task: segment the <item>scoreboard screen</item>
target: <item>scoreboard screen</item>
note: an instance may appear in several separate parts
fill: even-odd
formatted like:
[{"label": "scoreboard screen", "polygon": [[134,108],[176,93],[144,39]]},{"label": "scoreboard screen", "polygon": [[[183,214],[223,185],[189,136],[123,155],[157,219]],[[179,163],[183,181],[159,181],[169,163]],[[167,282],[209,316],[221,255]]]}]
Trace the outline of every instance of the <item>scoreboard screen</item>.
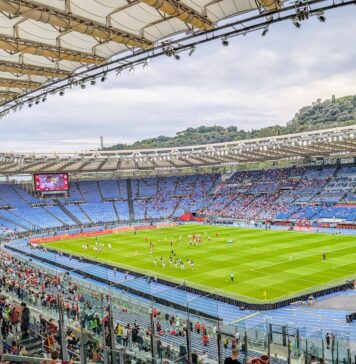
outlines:
[{"label": "scoreboard screen", "polygon": [[34,184],[36,192],[46,192],[67,191],[69,188],[69,181],[67,173],[52,173],[48,174],[34,174]]}]

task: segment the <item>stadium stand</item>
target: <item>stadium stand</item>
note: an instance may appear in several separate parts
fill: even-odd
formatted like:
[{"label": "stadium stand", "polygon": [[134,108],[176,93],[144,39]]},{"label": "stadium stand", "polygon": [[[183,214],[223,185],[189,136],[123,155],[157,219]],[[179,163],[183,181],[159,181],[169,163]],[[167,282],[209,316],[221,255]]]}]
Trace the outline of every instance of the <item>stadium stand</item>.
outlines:
[{"label": "stadium stand", "polygon": [[352,166],[331,167],[295,167],[261,170],[237,171],[224,181],[220,174],[206,174],[196,175],[89,181],[75,181],[71,183],[68,197],[40,199],[23,189],[20,185],[8,184],[0,184],[0,226],[10,231],[21,232],[28,230],[59,228],[66,226],[107,223],[122,221],[153,220],[178,218],[186,213],[195,213],[207,217],[223,217],[243,220],[274,221],[288,221],[309,220],[315,224],[328,222],[356,223],[356,210],[352,202],[356,200],[354,189],[356,185],[356,168]]}]

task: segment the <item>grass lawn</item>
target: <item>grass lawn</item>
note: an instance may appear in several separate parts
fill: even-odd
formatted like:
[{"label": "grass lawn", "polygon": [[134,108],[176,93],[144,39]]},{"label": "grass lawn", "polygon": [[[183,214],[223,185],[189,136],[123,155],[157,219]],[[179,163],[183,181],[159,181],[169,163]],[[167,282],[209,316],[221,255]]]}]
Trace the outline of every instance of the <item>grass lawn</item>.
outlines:
[{"label": "grass lawn", "polygon": [[[134,232],[111,235],[99,236],[98,241],[106,245],[101,253],[94,252],[95,238],[83,238],[46,244],[48,247],[104,261],[121,267],[155,276],[159,276],[180,283],[184,281],[189,285],[228,296],[243,298],[249,301],[265,300],[264,290],[267,294],[266,300],[271,301],[297,295],[345,281],[347,279],[356,278],[356,237],[350,236],[297,232],[281,231],[267,231],[256,229],[194,225],[184,225],[175,227],[138,231],[135,236]],[[171,267],[169,261],[172,248],[176,256],[184,261],[185,269]],[[200,234],[204,240],[202,244],[190,245],[189,235]],[[149,242],[153,242],[155,247],[151,256],[149,251]],[[187,263],[187,259],[194,260],[194,270]],[[166,262],[165,269],[160,263],[161,255]],[[89,249],[84,251],[81,245],[89,243]],[[230,280],[230,273],[234,273],[234,282]],[[232,246],[227,244],[227,240],[233,240]],[[326,261],[321,255],[326,252]],[[113,245],[111,251],[107,244]],[[157,267],[153,264],[157,258]]]}]

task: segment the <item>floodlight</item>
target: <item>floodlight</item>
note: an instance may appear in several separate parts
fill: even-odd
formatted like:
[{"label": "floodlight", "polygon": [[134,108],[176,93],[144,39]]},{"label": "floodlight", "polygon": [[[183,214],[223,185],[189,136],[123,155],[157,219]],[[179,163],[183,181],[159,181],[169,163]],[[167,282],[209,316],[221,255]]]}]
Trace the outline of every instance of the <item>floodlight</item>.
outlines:
[{"label": "floodlight", "polygon": [[191,55],[195,52],[196,48],[194,44],[190,50],[189,55],[189,56],[193,56]]},{"label": "floodlight", "polygon": [[262,37],[266,36],[267,32],[268,34],[269,29],[267,28],[265,28],[262,33],[261,35]]},{"label": "floodlight", "polygon": [[228,38],[224,37],[222,40],[222,45],[225,47],[229,46],[229,42]]}]

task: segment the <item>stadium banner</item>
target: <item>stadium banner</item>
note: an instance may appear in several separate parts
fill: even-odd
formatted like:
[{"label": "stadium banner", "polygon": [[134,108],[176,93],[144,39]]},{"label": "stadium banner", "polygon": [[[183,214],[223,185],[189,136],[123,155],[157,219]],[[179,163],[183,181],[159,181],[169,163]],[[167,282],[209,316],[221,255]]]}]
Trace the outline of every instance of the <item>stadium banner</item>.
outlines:
[{"label": "stadium banner", "polygon": [[84,232],[74,233],[70,234],[66,234],[51,236],[40,237],[36,238],[32,238],[30,241],[31,244],[38,244],[50,242],[60,241],[67,240],[84,237],[90,237],[94,236],[110,234],[114,233],[113,229],[107,229],[103,230],[99,230]]},{"label": "stadium banner", "polygon": [[148,225],[128,226],[106,229],[90,231],[87,232],[69,233],[59,235],[39,237],[30,239],[30,244],[39,244],[58,241],[69,240],[77,238],[90,237],[101,235],[115,234],[120,233],[137,231],[142,230],[154,229],[158,228],[167,227],[171,227],[177,225],[174,223],[164,223],[157,225]]}]

